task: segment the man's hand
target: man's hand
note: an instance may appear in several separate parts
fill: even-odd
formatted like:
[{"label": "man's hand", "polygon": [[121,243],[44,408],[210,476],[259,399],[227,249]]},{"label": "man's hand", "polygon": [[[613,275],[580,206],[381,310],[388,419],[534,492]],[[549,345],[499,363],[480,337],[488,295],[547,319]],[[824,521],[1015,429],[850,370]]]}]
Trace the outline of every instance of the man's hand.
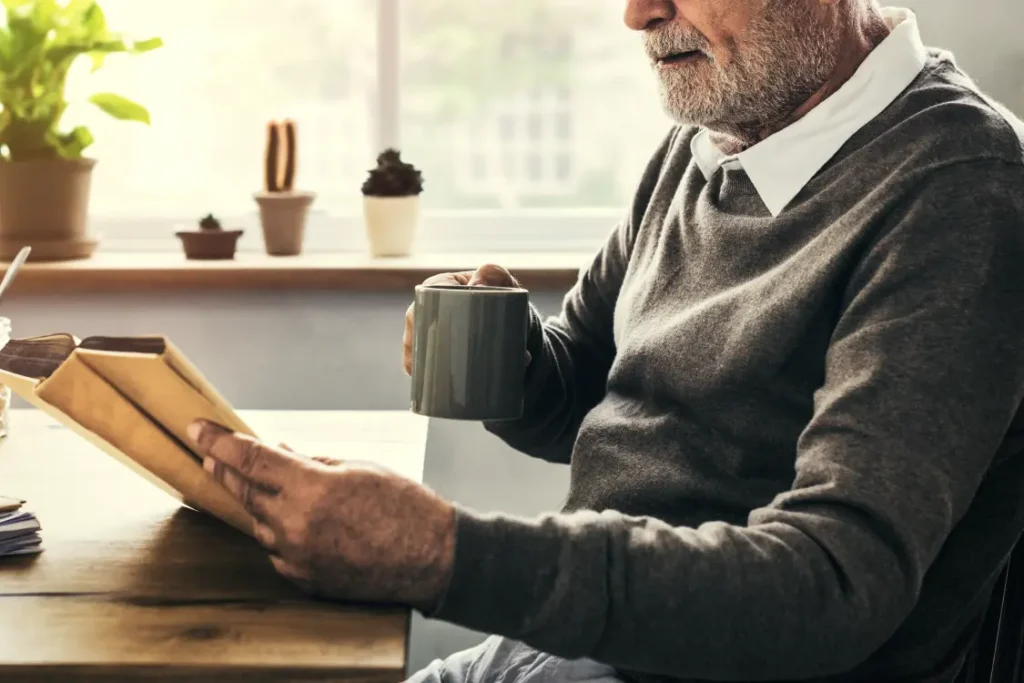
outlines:
[{"label": "man's hand", "polygon": [[375,465],[298,455],[284,448],[275,448],[201,420],[188,428],[198,454],[204,457],[204,468],[239,500],[256,521],[254,536],[271,551],[271,559],[277,571],[312,593],[345,600],[407,604],[424,611],[433,610],[445,590],[454,558],[454,507],[424,487]]},{"label": "man's hand", "polygon": [[[475,271],[440,274],[427,279],[424,285],[516,287],[520,285],[506,269],[496,265],[483,265]],[[403,364],[406,373],[411,375],[412,367],[414,316],[414,304],[407,309],[403,339]]]}]

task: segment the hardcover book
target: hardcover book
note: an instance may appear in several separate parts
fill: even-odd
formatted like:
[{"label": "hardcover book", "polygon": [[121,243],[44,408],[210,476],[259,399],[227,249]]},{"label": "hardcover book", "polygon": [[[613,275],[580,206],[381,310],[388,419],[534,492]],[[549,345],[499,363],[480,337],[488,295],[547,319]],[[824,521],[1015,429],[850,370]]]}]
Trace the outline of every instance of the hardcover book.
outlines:
[{"label": "hardcover book", "polygon": [[194,419],[204,418],[246,435],[256,436],[203,375],[165,338],[157,336],[133,337],[90,337],[80,340],[70,334],[56,334],[40,337],[11,340],[0,352],[0,383],[9,386],[12,392],[29,402],[188,506],[204,511],[251,536],[254,521],[241,505],[203,469],[201,460],[191,449],[185,430]]}]

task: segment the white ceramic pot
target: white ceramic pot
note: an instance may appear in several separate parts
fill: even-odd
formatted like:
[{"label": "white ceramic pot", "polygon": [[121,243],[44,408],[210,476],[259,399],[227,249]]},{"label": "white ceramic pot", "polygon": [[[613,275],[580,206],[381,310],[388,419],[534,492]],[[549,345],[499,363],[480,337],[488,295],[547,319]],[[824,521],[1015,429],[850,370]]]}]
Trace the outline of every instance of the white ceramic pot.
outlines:
[{"label": "white ceramic pot", "polygon": [[402,257],[411,255],[420,213],[419,195],[401,197],[388,197],[364,196],[364,220],[371,256],[376,257]]}]

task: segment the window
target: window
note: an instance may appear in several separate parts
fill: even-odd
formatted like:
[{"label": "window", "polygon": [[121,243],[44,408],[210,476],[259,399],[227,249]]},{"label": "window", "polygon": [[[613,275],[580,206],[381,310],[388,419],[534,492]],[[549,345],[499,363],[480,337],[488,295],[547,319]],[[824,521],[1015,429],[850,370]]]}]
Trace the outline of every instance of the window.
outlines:
[{"label": "window", "polygon": [[562,154],[558,156],[557,163],[557,169],[556,176],[559,181],[565,181],[569,179],[571,172],[571,158],[569,154]]},{"label": "window", "polygon": [[[639,39],[622,25],[622,4],[585,0],[519,0],[515,3],[474,0],[418,0],[402,4],[403,38],[402,144],[409,158],[422,165],[427,179],[454,176],[457,182],[436,186],[424,199],[424,207],[439,210],[489,209],[515,211],[602,209],[610,214],[619,213],[629,200],[640,172],[670,124],[660,109],[654,78],[645,62]],[[488,177],[488,182],[460,182],[450,169],[470,166],[467,155],[485,146],[497,157],[508,158],[506,172]],[[467,141],[480,130],[483,136]]]},{"label": "window", "polygon": [[528,128],[530,140],[537,141],[542,140],[544,125],[544,116],[542,112],[537,111],[530,114],[528,120]]},{"label": "window", "polygon": [[[138,239],[156,239],[175,249],[172,230],[210,211],[248,229],[241,248],[260,248],[253,193],[261,189],[266,123],[289,117],[297,122],[299,141],[298,186],[318,193],[308,232],[313,250],[362,249],[360,186],[381,147],[394,145],[425,174],[423,250],[509,248],[518,239],[535,251],[538,239],[550,239],[552,224],[573,226],[588,249],[602,239],[626,206],[642,168],[668,127],[638,39],[622,26],[620,3],[567,0],[100,0],[112,28],[135,37],[161,36],[166,47],[142,56],[111,58],[103,69],[91,75],[87,63],[76,64],[69,82],[70,108],[64,122],[89,124],[96,138],[91,220],[109,248],[139,248]],[[91,92],[110,90],[147,105],[153,118],[149,127],[110,120],[83,102]],[[560,246],[576,238],[559,228]]]},{"label": "window", "polygon": [[[167,47],[139,57],[111,58],[104,70],[88,75],[88,63],[76,64],[67,92],[75,103],[64,121],[91,125],[97,142],[89,153],[99,159],[93,182],[91,222],[105,237],[104,248],[139,248],[139,239],[154,238],[145,248],[178,248],[171,236],[176,226],[211,211],[247,229],[241,248],[261,248],[252,193],[260,189],[265,126],[270,119],[293,117],[299,130],[299,186],[319,193],[307,233],[311,250],[362,249],[360,184],[383,145],[399,145],[405,158],[425,171],[421,250],[588,248],[601,239],[624,210],[643,167],[670,124],[660,110],[655,79],[645,62],[639,39],[622,26],[622,2],[603,0],[100,0],[112,28],[140,37],[161,36]],[[966,13],[958,0],[907,0],[918,14],[926,42],[949,48],[991,94],[1019,112],[1024,106],[1024,90],[1009,63],[1019,63],[1022,52],[1005,16]],[[147,105],[153,118],[151,127],[112,121],[83,102],[90,92],[120,92]]]},{"label": "window", "polygon": [[[262,163],[266,126],[270,120],[288,117],[297,121],[299,144],[299,184],[318,192],[318,207],[331,212],[353,211],[357,197],[350,189],[359,183],[374,150],[372,129],[375,79],[374,31],[374,3],[363,0],[332,2],[321,0],[178,0],[172,2],[101,0],[111,28],[142,37],[157,35],[164,39],[166,47],[142,56],[110,58],[104,69],[89,75],[89,63],[79,60],[69,83],[69,95],[76,105],[64,119],[90,124],[97,142],[89,153],[99,159],[93,183],[92,212],[95,217],[189,217],[207,212],[240,213],[252,210],[252,194],[262,188]],[[137,99],[151,110],[152,125],[147,127],[114,121],[82,104],[90,91],[110,90]]]}]

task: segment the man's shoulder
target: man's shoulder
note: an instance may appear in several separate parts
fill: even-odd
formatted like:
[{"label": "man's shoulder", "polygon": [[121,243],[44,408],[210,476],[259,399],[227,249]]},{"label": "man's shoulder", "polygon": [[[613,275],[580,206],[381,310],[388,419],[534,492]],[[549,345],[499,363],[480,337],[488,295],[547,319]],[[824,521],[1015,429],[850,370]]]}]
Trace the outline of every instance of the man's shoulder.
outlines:
[{"label": "man's shoulder", "polygon": [[905,160],[916,160],[933,167],[987,159],[1004,161],[1013,164],[1024,164],[1024,123],[1006,107],[983,92],[966,73],[959,68],[949,53],[933,49],[922,72],[892,105],[862,132],[885,144],[877,146]]},{"label": "man's shoulder", "polygon": [[691,160],[691,141],[699,129],[693,126],[678,124],[674,124],[662,139],[657,149],[648,162],[637,187],[634,197],[634,211],[645,210],[647,205],[654,200],[655,195],[660,195],[668,202]]}]

